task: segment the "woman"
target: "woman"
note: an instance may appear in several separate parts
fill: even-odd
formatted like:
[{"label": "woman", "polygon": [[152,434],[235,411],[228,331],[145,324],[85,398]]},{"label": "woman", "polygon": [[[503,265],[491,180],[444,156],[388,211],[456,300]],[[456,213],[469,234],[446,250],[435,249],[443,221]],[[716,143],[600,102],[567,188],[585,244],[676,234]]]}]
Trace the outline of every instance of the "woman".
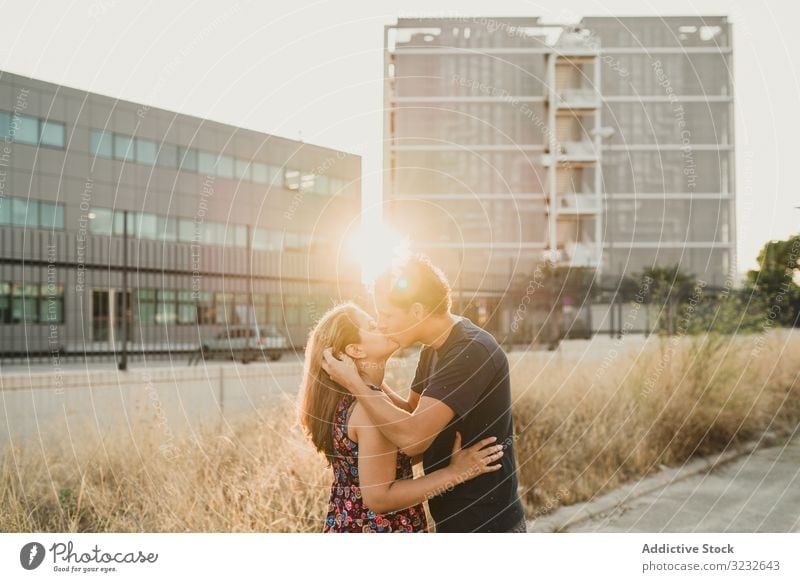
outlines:
[{"label": "woman", "polygon": [[395,342],[374,330],[374,323],[367,313],[353,303],[345,303],[333,308],[324,314],[311,333],[307,344],[301,402],[300,420],[316,449],[325,454],[334,474],[324,532],[428,532],[428,526],[422,502],[428,498],[478,475],[499,469],[501,464],[489,464],[502,458],[502,445],[491,445],[495,438],[487,438],[466,449],[460,448],[460,434],[457,433],[449,466],[417,479],[413,478],[412,459],[392,445],[371,422],[365,410],[349,392],[334,382],[322,368],[322,351],[332,347],[334,354],[345,353],[354,360],[365,380],[377,386],[382,386],[386,362],[399,346]]}]

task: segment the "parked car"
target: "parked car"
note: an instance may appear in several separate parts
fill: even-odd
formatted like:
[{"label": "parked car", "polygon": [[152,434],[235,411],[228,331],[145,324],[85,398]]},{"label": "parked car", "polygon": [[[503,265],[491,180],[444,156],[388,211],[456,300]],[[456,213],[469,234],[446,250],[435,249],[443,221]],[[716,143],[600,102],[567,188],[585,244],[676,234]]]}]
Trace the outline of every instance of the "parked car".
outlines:
[{"label": "parked car", "polygon": [[204,360],[219,359],[239,361],[245,364],[257,359],[266,357],[273,361],[280,360],[284,352],[290,348],[288,339],[278,331],[274,324],[262,327],[256,326],[239,325],[230,327],[211,338],[203,339],[199,352],[190,359],[190,364],[194,362],[195,358]]}]

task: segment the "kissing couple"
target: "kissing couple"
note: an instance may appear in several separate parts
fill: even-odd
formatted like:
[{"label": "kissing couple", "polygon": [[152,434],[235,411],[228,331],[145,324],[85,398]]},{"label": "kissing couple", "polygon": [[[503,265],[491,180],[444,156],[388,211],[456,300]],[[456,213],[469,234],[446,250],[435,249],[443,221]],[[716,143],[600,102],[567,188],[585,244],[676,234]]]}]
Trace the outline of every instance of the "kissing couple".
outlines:
[{"label": "kissing couple", "polygon": [[[437,532],[525,532],[525,515],[518,493],[508,358],[493,336],[466,318],[451,313],[451,288],[444,274],[423,255],[412,255],[396,263],[377,278],[372,289],[376,318],[350,301],[332,308],[322,316],[310,334],[306,349],[300,400],[300,421],[315,448],[325,456],[334,474],[323,532],[430,532],[430,527],[423,503],[426,499]],[[418,342],[422,344],[418,366],[407,398],[402,397],[383,381],[387,361],[394,352]],[[422,461],[424,475],[414,479],[412,465]]]}]

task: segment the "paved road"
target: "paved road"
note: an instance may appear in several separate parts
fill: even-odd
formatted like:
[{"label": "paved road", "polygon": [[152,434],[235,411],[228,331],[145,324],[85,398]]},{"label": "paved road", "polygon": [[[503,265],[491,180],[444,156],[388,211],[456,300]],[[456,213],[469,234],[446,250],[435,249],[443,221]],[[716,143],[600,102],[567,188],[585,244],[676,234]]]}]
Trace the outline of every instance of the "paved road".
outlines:
[{"label": "paved road", "polygon": [[[571,532],[800,532],[800,437],[782,445],[759,449],[722,465],[709,472],[698,474],[623,503],[610,511],[561,530]],[[545,521],[552,521],[554,514],[536,525],[532,524],[528,531],[541,531]]]}]

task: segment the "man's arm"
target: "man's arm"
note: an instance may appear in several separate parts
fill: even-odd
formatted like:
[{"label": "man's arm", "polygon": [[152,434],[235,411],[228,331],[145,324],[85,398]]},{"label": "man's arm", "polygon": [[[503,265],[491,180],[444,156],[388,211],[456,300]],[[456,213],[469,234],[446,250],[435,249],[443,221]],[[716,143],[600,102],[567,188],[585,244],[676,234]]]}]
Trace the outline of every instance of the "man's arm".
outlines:
[{"label": "man's arm", "polygon": [[386,394],[372,390],[360,376],[354,363],[346,354],[341,361],[333,356],[330,349],[325,349],[323,367],[334,380],[353,394],[364,407],[372,420],[388,440],[411,457],[424,452],[455,415],[454,411],[446,404],[439,400],[423,396],[412,414],[395,406]]}]

